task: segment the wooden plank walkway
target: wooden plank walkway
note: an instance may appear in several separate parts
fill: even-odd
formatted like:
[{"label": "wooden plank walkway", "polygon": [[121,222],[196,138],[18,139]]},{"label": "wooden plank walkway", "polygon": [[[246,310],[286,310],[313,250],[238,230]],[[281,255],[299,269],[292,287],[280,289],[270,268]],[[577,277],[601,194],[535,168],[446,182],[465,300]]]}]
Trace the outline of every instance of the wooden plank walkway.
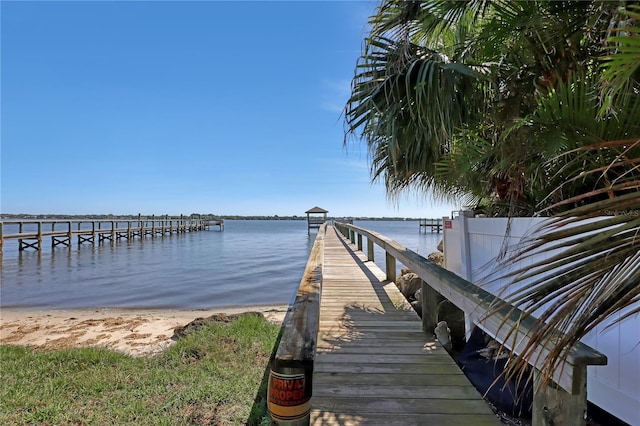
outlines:
[{"label": "wooden plank walkway", "polygon": [[393,283],[386,281],[385,273],[347,241],[341,239],[333,227],[328,227],[325,239],[323,282],[320,315],[320,329],[314,368],[311,425],[444,425],[500,425],[501,423],[444,349],[423,331],[420,319]]}]

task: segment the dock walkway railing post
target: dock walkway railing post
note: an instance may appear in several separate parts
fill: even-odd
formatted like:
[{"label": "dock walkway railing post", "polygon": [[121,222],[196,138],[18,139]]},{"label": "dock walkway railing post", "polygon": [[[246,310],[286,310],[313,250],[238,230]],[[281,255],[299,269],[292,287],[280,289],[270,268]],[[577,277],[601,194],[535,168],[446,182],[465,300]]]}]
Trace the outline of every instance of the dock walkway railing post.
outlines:
[{"label": "dock walkway railing post", "polygon": [[[532,332],[536,327],[536,318],[505,302],[498,297],[428,260],[398,243],[378,233],[345,223],[335,223],[336,227],[344,237],[354,243],[354,233],[364,236],[382,248],[386,253],[387,279],[395,282],[395,261],[399,261],[422,279],[423,303],[423,327],[426,332],[432,333],[437,319],[435,312],[436,298],[439,294],[470,316],[477,325],[508,349],[517,355],[525,348]],[[534,395],[532,426],[542,426],[552,424],[567,426],[584,426],[586,422],[587,399],[586,392],[586,365],[606,365],[607,357],[598,351],[580,342],[576,346],[569,350],[545,386],[535,386]],[[551,348],[540,345],[537,351],[527,360],[535,372],[534,381],[540,384],[541,376],[540,370]]]},{"label": "dock walkway railing post", "polygon": [[281,424],[308,425],[310,421],[310,402],[312,394],[313,369],[319,328],[320,300],[323,279],[324,241],[327,223],[320,226],[299,287],[283,321],[280,343],[270,364],[269,383],[267,393],[267,407],[272,419]]}]

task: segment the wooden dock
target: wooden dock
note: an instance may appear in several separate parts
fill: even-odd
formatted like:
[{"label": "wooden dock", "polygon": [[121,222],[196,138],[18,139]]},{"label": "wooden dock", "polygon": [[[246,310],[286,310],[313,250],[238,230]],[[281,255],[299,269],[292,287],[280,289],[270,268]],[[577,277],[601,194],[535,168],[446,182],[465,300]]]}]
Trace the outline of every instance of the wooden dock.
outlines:
[{"label": "wooden dock", "polygon": [[501,425],[500,421],[448,354],[432,336],[422,331],[422,322],[393,282],[387,281],[385,273],[352,244],[340,236],[333,227],[327,227],[324,245],[324,259],[318,340],[313,375],[313,396],[311,402],[311,425],[470,425]]},{"label": "wooden dock", "polygon": [[[441,319],[436,306],[441,296],[459,308],[479,326],[514,355],[527,356],[526,360],[532,368],[534,381],[531,425],[585,426],[587,406],[587,366],[606,365],[607,359],[605,355],[580,342],[570,348],[557,368],[543,373],[545,359],[552,347],[537,343],[532,353],[523,355],[533,330],[540,325],[537,319],[381,234],[354,225],[335,222],[333,226],[321,225],[299,286],[284,319],[280,342],[271,360],[267,401],[268,412],[277,421],[298,425],[500,425],[500,421],[433,336],[432,330]],[[401,262],[421,278],[423,315],[420,320],[395,286],[397,262]],[[374,264],[374,244],[385,251],[385,273]]]},{"label": "wooden dock", "polygon": [[113,242],[123,239],[129,239],[160,236],[167,234],[191,232],[206,230],[213,226],[218,226],[221,232],[224,228],[224,220],[183,217],[175,218],[165,216],[139,217],[134,219],[92,220],[62,219],[58,220],[9,220],[0,222],[0,253],[2,253],[6,240],[18,240],[18,251],[28,249],[41,250],[45,239],[50,239],[52,248],[61,245],[71,248],[75,237],[78,245],[85,243],[93,244],[108,241]]},{"label": "wooden dock", "polygon": [[419,219],[419,231],[422,232],[422,231],[426,232],[427,228],[429,228],[431,232],[435,232],[440,233],[443,229],[443,219]]}]

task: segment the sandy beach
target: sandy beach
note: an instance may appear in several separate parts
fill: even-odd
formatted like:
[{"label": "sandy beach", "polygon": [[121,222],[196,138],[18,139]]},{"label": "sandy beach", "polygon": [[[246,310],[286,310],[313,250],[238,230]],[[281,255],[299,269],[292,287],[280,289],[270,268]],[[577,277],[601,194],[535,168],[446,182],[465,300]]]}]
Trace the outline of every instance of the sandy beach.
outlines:
[{"label": "sandy beach", "polygon": [[270,321],[281,323],[287,311],[288,305],[271,305],[267,306],[236,306],[203,310],[133,309],[68,309],[35,311],[31,310],[3,309],[0,312],[0,344],[28,346],[45,349],[92,346],[99,346],[123,352],[135,356],[143,356],[157,353],[176,342],[172,339],[175,327],[185,325],[197,318],[202,318],[217,314],[236,314],[246,312],[260,312]]}]

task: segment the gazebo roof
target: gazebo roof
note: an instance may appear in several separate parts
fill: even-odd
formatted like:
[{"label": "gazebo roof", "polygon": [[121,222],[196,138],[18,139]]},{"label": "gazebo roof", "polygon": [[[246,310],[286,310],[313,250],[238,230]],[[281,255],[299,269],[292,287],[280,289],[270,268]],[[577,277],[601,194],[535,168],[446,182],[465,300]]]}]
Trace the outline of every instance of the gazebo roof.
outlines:
[{"label": "gazebo roof", "polygon": [[316,206],[310,209],[305,212],[306,214],[315,213],[320,213],[325,214],[329,212],[317,206]]}]

